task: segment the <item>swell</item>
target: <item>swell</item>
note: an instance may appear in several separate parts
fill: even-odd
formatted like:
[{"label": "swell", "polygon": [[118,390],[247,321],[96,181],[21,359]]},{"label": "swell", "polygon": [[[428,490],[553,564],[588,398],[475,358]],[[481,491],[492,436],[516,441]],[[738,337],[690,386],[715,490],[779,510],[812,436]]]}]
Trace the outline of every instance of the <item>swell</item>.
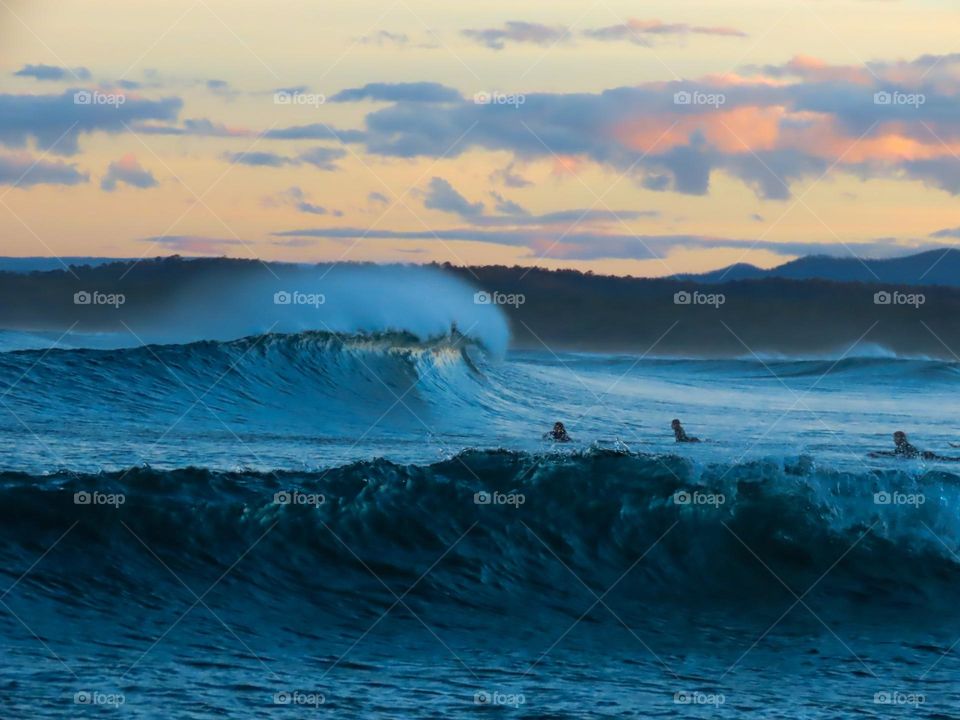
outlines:
[{"label": "swell", "polygon": [[[412,418],[434,419],[444,427],[471,427],[487,418],[522,412],[542,365],[551,365],[552,359],[537,357],[532,370],[518,378],[491,371],[484,346],[455,332],[425,340],[404,332],[347,335],[312,331],[293,334],[268,334],[227,341],[205,341],[182,345],[154,345],[121,349],[26,350],[0,353],[0,393],[27,423],[56,423],[69,416],[73,426],[95,434],[109,421],[144,426],[222,428],[214,413],[239,429],[316,436],[357,437],[385,415],[382,428],[421,434],[424,426]],[[643,365],[669,375],[726,380],[790,378],[872,384],[886,381],[900,385],[956,382],[958,363],[888,358],[845,358],[837,360],[645,360]],[[557,362],[567,380],[569,371],[623,374],[623,368],[637,366],[635,359],[619,356],[577,355]]]},{"label": "swell", "polygon": [[[182,345],[155,345],[115,350],[87,349],[9,352],[0,354],[0,393],[30,421],[70,418],[76,423],[102,426],[105,421],[168,426],[196,407],[207,407],[240,426],[252,424],[291,431],[351,433],[358,427],[365,428],[400,398],[409,405],[442,401],[447,410],[465,405],[476,394],[483,377],[477,363],[482,362],[483,346],[454,332],[446,336],[422,340],[409,333],[339,334],[320,332],[260,335],[232,341],[206,341]],[[199,420],[216,426],[215,417]]]},{"label": "swell", "polygon": [[665,361],[657,360],[652,363],[696,373],[706,373],[729,377],[806,378],[839,377],[848,382],[859,382],[870,383],[880,379],[908,382],[954,382],[960,372],[960,362],[921,358],[877,357],[793,358],[780,355],[772,357],[755,357],[733,360],[684,359]]},{"label": "swell", "polygon": [[[815,584],[819,600],[854,613],[877,607],[948,603],[960,574],[955,554],[960,546],[960,525],[953,509],[960,500],[959,477],[937,471],[916,475],[897,470],[845,473],[819,467],[807,457],[744,464],[698,466],[683,458],[593,450],[581,453],[537,455],[504,451],[468,451],[432,465],[399,465],[383,460],[358,462],[321,473],[224,473],[194,468],[160,471],[145,467],[95,475],[63,473],[41,477],[18,473],[0,473],[0,557],[10,584],[69,528],[69,536],[20,582],[19,594],[68,606],[103,604],[118,596],[137,602],[153,601],[155,588],[179,578],[214,578],[230,567],[228,587],[234,602],[287,603],[291,598],[327,613],[374,615],[385,586],[399,593],[413,585],[410,601],[425,607],[452,604],[473,614],[500,614],[508,607],[576,616],[584,609],[584,584],[598,593],[614,585],[630,613],[656,601],[735,609],[783,601],[785,585],[799,592]],[[877,504],[877,493],[888,493],[902,500]]]}]

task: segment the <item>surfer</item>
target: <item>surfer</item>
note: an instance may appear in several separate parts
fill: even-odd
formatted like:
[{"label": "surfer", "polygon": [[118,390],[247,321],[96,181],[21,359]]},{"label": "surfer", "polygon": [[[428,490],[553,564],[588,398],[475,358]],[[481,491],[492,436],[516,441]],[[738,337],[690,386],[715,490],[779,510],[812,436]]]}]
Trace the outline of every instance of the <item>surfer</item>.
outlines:
[{"label": "surfer", "polygon": [[544,434],[544,439],[550,439],[556,442],[570,442],[571,440],[567,432],[563,423],[558,421],[554,425],[552,431]]},{"label": "surfer", "polygon": [[902,431],[896,431],[893,435],[893,439],[895,447],[893,451],[881,451],[869,453],[871,457],[894,457],[904,459],[917,459],[950,461],[960,461],[960,458],[942,456],[930,451],[921,451],[909,442],[906,434]]},{"label": "surfer", "polygon": [[924,452],[920,451],[908,441],[906,434],[902,431],[896,431],[893,436],[895,446],[894,453],[895,456],[909,458],[916,458],[922,456],[934,456],[934,453]]},{"label": "surfer", "polygon": [[700,443],[700,438],[688,436],[683,427],[679,419],[673,419],[671,424],[675,437],[675,441],[679,443]]}]

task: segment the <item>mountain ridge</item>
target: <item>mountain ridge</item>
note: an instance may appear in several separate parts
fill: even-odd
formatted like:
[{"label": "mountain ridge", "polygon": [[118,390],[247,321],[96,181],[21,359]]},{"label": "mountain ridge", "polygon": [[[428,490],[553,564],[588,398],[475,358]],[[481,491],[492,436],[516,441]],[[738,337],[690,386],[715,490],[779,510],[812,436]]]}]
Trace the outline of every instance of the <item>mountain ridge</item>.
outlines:
[{"label": "mountain ridge", "polygon": [[952,248],[941,248],[894,258],[875,259],[851,257],[845,258],[823,255],[808,255],[787,262],[774,268],[764,269],[745,263],[739,263],[720,269],[697,274],[676,274],[672,279],[713,284],[741,280],[764,279],[772,278],[795,280],[822,280],[842,282],[859,282],[888,284],[960,286],[960,250]]}]

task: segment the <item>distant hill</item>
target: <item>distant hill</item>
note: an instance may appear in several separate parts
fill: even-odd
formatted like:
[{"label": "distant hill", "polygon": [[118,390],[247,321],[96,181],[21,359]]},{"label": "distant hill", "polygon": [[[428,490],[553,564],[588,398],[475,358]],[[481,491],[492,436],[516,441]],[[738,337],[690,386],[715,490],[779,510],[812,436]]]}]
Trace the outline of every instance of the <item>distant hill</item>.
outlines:
[{"label": "distant hill", "polygon": [[[487,297],[523,298],[500,307],[511,328],[513,348],[641,352],[662,355],[735,357],[764,352],[792,355],[833,353],[877,345],[901,354],[954,358],[950,348],[960,349],[960,288],[955,277],[947,286],[924,286],[904,291],[902,282],[838,282],[835,269],[849,264],[825,257],[789,264],[797,272],[832,272],[828,279],[768,277],[738,279],[705,287],[702,280],[600,276],[576,271],[497,266],[469,267],[442,265],[437,268],[463,279],[463,291],[475,303],[477,290]],[[222,299],[274,281],[323,293],[327,275],[345,270],[346,264],[312,266],[270,263],[269,270],[259,260],[167,258],[126,261],[30,273],[0,271],[0,330],[29,331],[129,332],[130,328],[188,326],[202,306],[230,308]],[[934,253],[875,263],[885,278],[928,277],[943,266],[956,272],[958,253],[940,254],[943,258],[934,270],[926,271],[939,257]],[[76,298],[93,290],[102,295],[124,295],[122,305],[78,303]],[[389,274],[392,266],[372,265]]]},{"label": "distant hill", "polygon": [[707,283],[731,282],[739,280],[773,278],[800,280],[824,280],[842,282],[858,282],[900,285],[938,285],[960,287],[960,249],[945,248],[927,251],[904,257],[885,259],[860,259],[852,257],[806,256],[767,270],[743,263],[697,275],[677,275],[676,279]]},{"label": "distant hill", "polygon": [[49,271],[62,270],[69,266],[96,266],[119,262],[127,262],[131,259],[119,258],[89,257],[0,257],[0,271],[24,273],[38,271]]},{"label": "distant hill", "polygon": [[[839,282],[858,282],[893,285],[915,285],[960,287],[960,249],[943,248],[898,258],[878,259],[863,259],[817,255],[802,257],[770,269],[763,269],[747,263],[741,263],[700,274],[678,274],[669,279],[687,282],[718,283],[777,278],[799,280],[823,280]],[[65,266],[101,266],[116,263],[130,263],[132,259],[95,257],[65,257],[61,259],[53,257],[0,257],[0,272],[24,273],[63,270]],[[183,261],[213,259],[176,256]]]}]

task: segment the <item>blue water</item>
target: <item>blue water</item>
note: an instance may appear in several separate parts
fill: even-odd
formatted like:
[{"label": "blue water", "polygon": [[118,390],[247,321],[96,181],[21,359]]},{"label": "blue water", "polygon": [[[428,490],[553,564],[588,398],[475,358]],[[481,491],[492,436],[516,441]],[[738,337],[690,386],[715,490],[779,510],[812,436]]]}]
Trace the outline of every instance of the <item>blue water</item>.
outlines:
[{"label": "blue water", "polygon": [[[305,333],[110,350],[110,341],[68,338],[69,350],[17,336],[0,356],[0,717],[261,717],[268,713],[337,718],[511,716],[531,718],[630,717],[952,717],[960,699],[955,596],[960,567],[960,484],[954,463],[869,458],[869,451],[890,449],[892,430],[907,430],[916,445],[951,456],[958,363],[885,356],[708,360],[520,352],[496,356],[458,335],[422,340],[409,334],[345,335]],[[541,439],[555,420],[563,420],[575,442],[557,446]],[[675,416],[704,443],[678,446],[669,428]]]}]

